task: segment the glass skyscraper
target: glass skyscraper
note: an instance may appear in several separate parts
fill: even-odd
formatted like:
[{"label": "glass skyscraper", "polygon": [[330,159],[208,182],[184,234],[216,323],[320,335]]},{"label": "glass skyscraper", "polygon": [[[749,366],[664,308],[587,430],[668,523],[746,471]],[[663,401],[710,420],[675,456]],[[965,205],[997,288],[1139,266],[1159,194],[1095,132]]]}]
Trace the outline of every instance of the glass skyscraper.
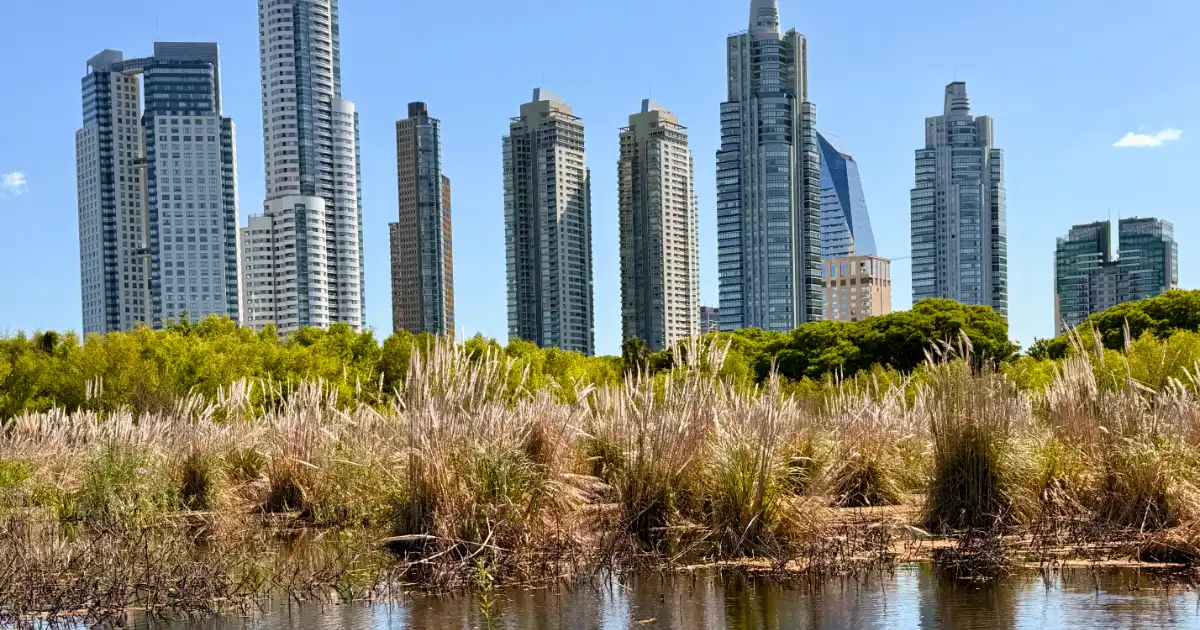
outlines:
[{"label": "glass skyscraper", "polygon": [[125,59],[120,51],[106,50],[91,59],[83,82],[83,126],[76,134],[83,318],[84,333],[126,330],[141,324],[157,327],[186,316],[197,319],[210,315],[226,315],[240,322],[239,253],[233,121],[221,115],[218,45],[211,43],[155,43],[152,57]]},{"label": "glass skyscraper", "polygon": [[1066,237],[1058,238],[1055,262],[1055,332],[1060,335],[1078,326],[1091,315],[1125,302],[1141,300],[1178,287],[1178,253],[1171,223],[1151,218],[1130,218],[1119,221],[1118,256],[1113,258],[1111,248],[1111,223],[1106,221],[1074,226]]},{"label": "glass skyscraper", "polygon": [[409,118],[396,122],[399,205],[399,221],[389,225],[391,252],[393,329],[427,333],[454,338],[454,316],[451,218],[450,213],[450,181],[441,171],[440,120],[430,117],[425,103],[415,102],[408,105]]},{"label": "glass skyscraper", "polygon": [[851,156],[839,150],[822,134],[818,132],[817,137],[820,149],[821,225],[821,246],[823,259],[853,256],[876,256],[877,251],[857,163]]},{"label": "glass skyscraper", "polygon": [[820,159],[816,134],[816,111],[807,94],[807,46],[805,38],[794,29],[781,34],[777,0],[752,0],[748,30],[727,38],[728,100],[721,105],[721,149],[717,152],[718,220],[718,250],[721,326],[725,331],[748,327],[787,332],[801,324],[822,319]]},{"label": "glass skyscraper", "polygon": [[929,298],[949,298],[968,305],[987,305],[1006,318],[1008,313],[1007,235],[1003,151],[994,147],[992,118],[971,115],[965,83],[955,82],[946,86],[943,115],[927,118],[925,125],[925,147],[916,151],[916,183],[911,195],[912,284],[914,302]]}]

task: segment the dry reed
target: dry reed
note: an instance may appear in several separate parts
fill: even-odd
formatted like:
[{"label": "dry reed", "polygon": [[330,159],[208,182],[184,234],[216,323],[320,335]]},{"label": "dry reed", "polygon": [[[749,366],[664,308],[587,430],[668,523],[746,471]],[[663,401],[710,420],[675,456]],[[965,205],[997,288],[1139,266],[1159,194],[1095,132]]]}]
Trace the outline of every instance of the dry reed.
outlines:
[{"label": "dry reed", "polygon": [[[1200,517],[1199,390],[1197,378],[1170,381],[1157,390],[1128,379],[1116,385],[1100,382],[1096,363],[1114,359],[1082,349],[1059,365],[1053,381],[1043,391],[1021,392],[1001,374],[973,360],[968,346],[933,355],[921,379],[887,383],[858,378],[853,387],[834,386],[823,405],[804,404],[784,394],[777,377],[751,390],[717,378],[725,349],[693,342],[678,352],[674,369],[658,375],[630,372],[622,385],[592,389],[565,382],[529,392],[517,363],[495,356],[469,356],[462,348],[442,343],[414,350],[408,377],[392,396],[364,392],[360,405],[339,405],[337,393],[320,383],[234,382],[213,400],[187,396],[161,414],[51,412],[23,414],[0,424],[0,510],[14,517],[38,514],[69,523],[141,531],[187,515],[244,526],[248,523],[330,528],[387,543],[404,578],[435,588],[472,584],[482,567],[498,582],[530,581],[600,564],[631,566],[646,556],[674,562],[760,557],[790,566],[831,568],[830,562],[884,562],[896,541],[873,521],[856,528],[837,512],[841,508],[924,507],[901,528],[922,525],[932,532],[1042,532],[1052,522],[1143,532],[1179,526]],[[991,554],[994,542],[975,546]]]}]

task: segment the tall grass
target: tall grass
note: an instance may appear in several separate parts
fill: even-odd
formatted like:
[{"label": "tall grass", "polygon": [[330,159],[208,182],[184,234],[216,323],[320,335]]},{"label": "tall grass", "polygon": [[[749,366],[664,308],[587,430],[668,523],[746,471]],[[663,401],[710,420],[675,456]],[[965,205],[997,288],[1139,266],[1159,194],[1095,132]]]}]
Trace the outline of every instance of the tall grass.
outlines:
[{"label": "tall grass", "polygon": [[623,384],[596,389],[565,381],[530,390],[524,364],[495,355],[474,356],[445,342],[414,349],[409,374],[386,406],[376,391],[349,405],[322,382],[290,383],[238,381],[211,399],[188,395],[158,414],[29,412],[0,424],[0,511],[50,510],[61,519],[144,524],[183,511],[322,527],[363,529],[393,541],[399,550],[451,561],[468,573],[482,561],[498,580],[520,577],[534,557],[543,569],[599,549],[636,549],[719,558],[775,554],[813,546],[830,533],[813,526],[833,509],[923,505],[916,523],[938,533],[994,527],[1022,528],[1048,514],[1138,531],[1174,527],[1200,517],[1200,386],[1200,367],[1147,385],[1136,374],[1161,374],[1141,365],[1155,355],[1146,346],[1131,354],[1096,351],[1082,342],[1037,391],[1023,391],[1003,374],[972,358],[969,347],[937,351],[917,377],[897,379],[882,371],[826,386],[823,400],[797,399],[774,377],[755,389],[719,378],[725,348],[693,342],[675,353],[675,368],[655,375],[628,373]]},{"label": "tall grass", "polygon": [[1035,515],[1036,506],[1030,492],[1028,458],[1021,435],[1031,417],[1029,400],[1001,375],[985,367],[976,371],[968,361],[959,360],[937,364],[930,368],[929,385],[919,395],[916,405],[929,426],[934,460],[933,471],[929,486],[925,523],[931,531],[945,532],[1025,523]]}]

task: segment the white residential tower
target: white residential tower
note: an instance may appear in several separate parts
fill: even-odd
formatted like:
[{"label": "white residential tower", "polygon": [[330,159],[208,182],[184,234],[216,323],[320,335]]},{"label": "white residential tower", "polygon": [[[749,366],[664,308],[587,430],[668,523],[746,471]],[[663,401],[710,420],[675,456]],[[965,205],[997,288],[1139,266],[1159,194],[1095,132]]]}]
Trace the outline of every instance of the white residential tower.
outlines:
[{"label": "white residential tower", "polygon": [[583,122],[561,98],[543,89],[535,89],[532,101],[521,106],[519,117],[511,119],[509,134],[503,137],[505,223],[509,338],[532,341],[542,347],[556,347],[589,355],[594,354],[590,174],[585,159]]},{"label": "white residential tower", "polygon": [[282,333],[308,326],[325,327],[343,321],[357,331],[364,326],[365,312],[357,113],[352,102],[341,98],[340,51],[337,0],[259,0],[260,46],[266,180],[267,188],[264,215],[252,217],[243,232],[243,263],[247,321],[257,330],[274,323]]},{"label": "white residential tower", "polygon": [[639,338],[653,351],[660,351],[700,333],[697,207],[693,179],[693,158],[689,150],[687,129],[664,107],[650,100],[644,100],[640,112],[629,117],[629,126],[621,130],[618,174],[623,339]]},{"label": "white residential tower", "polygon": [[88,74],[82,79],[83,125],[76,135],[83,325],[84,334],[127,330],[139,325],[159,327],[184,318],[199,319],[215,314],[241,321],[239,282],[238,225],[233,121],[221,115],[218,45],[211,43],[157,43],[152,57],[125,59],[120,51],[105,50],[88,61]]}]

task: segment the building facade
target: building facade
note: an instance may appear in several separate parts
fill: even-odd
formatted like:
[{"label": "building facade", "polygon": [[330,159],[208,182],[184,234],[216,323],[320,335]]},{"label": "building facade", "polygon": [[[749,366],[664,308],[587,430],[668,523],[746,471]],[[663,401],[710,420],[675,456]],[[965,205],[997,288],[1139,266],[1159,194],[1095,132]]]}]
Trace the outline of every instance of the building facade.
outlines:
[{"label": "building facade", "polygon": [[153,56],[126,60],[120,51],[105,50],[91,59],[82,82],[83,126],[76,135],[83,320],[84,334],[127,330],[139,325],[158,327],[185,317],[196,319],[218,314],[242,321],[239,264],[239,239],[233,122],[221,115],[218,45],[214,44],[156,42]]},{"label": "building facade", "polygon": [[916,151],[916,183],[911,195],[912,290],[914,302],[929,298],[949,298],[964,304],[989,306],[1005,318],[1008,314],[1008,277],[1006,209],[1003,152],[994,146],[992,118],[971,114],[965,83],[955,82],[946,86],[943,115],[927,118],[925,125],[925,147]]},{"label": "building facade", "polygon": [[594,354],[594,333],[590,182],[590,173],[586,164],[583,122],[561,98],[541,88],[534,90],[532,101],[521,106],[519,116],[511,120],[508,134],[503,139],[505,226],[509,337],[533,342],[542,347],[556,347],[589,355]]},{"label": "building facade", "polygon": [[807,42],[795,29],[781,34],[777,0],[751,0],[749,30],[728,37],[728,100],[721,105],[721,147],[717,153],[718,221],[718,256],[722,329],[758,328],[788,332],[801,324],[822,319],[820,160],[816,135],[816,111],[807,93]]},{"label": "building facade", "polygon": [[620,131],[620,156],[618,164],[618,214],[619,218],[623,340],[642,339],[653,352],[672,347],[676,342],[699,335],[699,265],[697,208],[693,177],[693,158],[688,146],[687,129],[664,107],[650,100],[644,100],[640,112],[629,117],[629,126]]},{"label": "building facade", "polygon": [[818,132],[817,137],[820,153],[821,225],[821,247],[823,259],[836,258],[858,255],[872,256],[877,255],[877,251],[857,163],[851,156],[839,150],[822,134]]},{"label": "building facade", "polygon": [[442,174],[441,166],[440,121],[430,117],[425,103],[409,103],[408,119],[397,122],[397,151],[399,206],[399,221],[390,225],[393,330],[404,330],[416,333],[427,332],[440,336],[454,338],[452,243],[450,227],[450,180]]},{"label": "building facade", "polygon": [[826,259],[823,263],[825,278],[825,298],[826,318],[831,321],[854,322],[870,317],[891,313],[891,288],[890,261],[876,256],[848,256]]},{"label": "building facade", "polygon": [[1122,303],[1153,297],[1178,287],[1178,251],[1171,223],[1151,218],[1120,219],[1118,235],[1118,255],[1114,258],[1111,247],[1111,223],[1106,221],[1074,226],[1067,235],[1057,240],[1055,263],[1055,335],[1061,335],[1080,325],[1090,316]]},{"label": "building facade", "polygon": [[251,217],[243,231],[243,284],[248,324],[259,330],[272,323],[283,333],[307,326],[323,327],[342,322],[359,331],[365,322],[362,218],[357,114],[353,103],[342,98],[337,0],[259,0],[260,50],[265,165],[267,189],[263,215]]},{"label": "building facade", "polygon": [[704,306],[700,306],[700,330],[701,334],[706,334],[720,331],[720,309],[716,307]]}]

